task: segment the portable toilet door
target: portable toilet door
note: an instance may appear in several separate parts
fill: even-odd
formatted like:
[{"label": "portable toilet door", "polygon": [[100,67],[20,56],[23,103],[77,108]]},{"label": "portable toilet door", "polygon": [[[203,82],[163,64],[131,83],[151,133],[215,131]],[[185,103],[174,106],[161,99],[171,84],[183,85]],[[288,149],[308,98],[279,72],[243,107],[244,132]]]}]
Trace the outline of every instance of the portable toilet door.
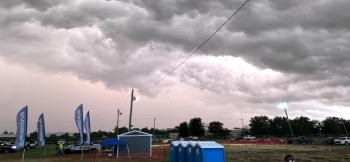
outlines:
[{"label": "portable toilet door", "polygon": [[190,141],[186,148],[187,149],[187,153],[186,158],[187,158],[187,162],[194,162],[194,154],[195,156],[194,152],[194,148],[197,143],[197,141]]},{"label": "portable toilet door", "polygon": [[186,162],[187,158],[187,156],[186,158],[187,153],[186,149],[188,144],[189,144],[189,141],[180,141],[178,148],[178,162]]},{"label": "portable toilet door", "polygon": [[201,142],[197,143],[194,149],[195,149],[195,162],[225,162],[225,157],[224,146],[221,145],[215,142]]},{"label": "portable toilet door", "polygon": [[179,141],[172,141],[170,145],[170,161],[173,162],[178,162],[178,149]]}]

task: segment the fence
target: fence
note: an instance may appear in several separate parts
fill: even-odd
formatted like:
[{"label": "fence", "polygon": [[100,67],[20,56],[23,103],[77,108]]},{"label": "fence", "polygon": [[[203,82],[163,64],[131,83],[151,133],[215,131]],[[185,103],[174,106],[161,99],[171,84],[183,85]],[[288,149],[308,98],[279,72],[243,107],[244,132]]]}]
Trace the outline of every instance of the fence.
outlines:
[{"label": "fence", "polygon": [[287,140],[278,138],[274,138],[270,139],[259,139],[245,140],[247,139],[235,140],[231,141],[231,143],[240,144],[271,144],[269,145],[276,144],[280,145],[285,144],[287,144]]}]

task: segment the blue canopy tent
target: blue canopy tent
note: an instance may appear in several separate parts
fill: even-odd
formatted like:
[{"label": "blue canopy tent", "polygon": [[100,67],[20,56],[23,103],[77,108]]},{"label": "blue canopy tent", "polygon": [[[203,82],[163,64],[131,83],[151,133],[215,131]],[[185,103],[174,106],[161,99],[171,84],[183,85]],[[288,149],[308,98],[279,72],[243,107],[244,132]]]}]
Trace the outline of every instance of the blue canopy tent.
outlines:
[{"label": "blue canopy tent", "polygon": [[[124,145],[128,146],[127,147],[129,160],[130,161],[129,147],[127,143],[123,141],[115,139],[116,138],[113,138],[105,140],[100,143],[101,145],[101,147],[108,146],[118,146],[119,149],[119,146]],[[101,153],[101,149],[99,152]],[[117,150],[118,152],[118,149]]]}]

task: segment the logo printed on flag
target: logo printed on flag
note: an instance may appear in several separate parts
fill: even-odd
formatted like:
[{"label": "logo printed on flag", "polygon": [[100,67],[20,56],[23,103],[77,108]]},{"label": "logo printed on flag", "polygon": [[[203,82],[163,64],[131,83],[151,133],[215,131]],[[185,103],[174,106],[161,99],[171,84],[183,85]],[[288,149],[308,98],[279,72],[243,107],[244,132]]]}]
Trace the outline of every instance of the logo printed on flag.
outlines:
[{"label": "logo printed on flag", "polygon": [[17,117],[17,124],[16,139],[14,145],[17,150],[25,147],[26,140],[27,128],[27,124],[28,108],[29,107],[25,106],[18,112]]},{"label": "logo printed on flag", "polygon": [[91,131],[90,118],[89,111],[88,111],[85,118],[84,124],[86,132],[86,139],[84,143],[86,145],[90,145],[90,137]]},{"label": "logo printed on flag", "polygon": [[37,125],[37,130],[38,136],[37,134],[38,147],[44,147],[45,145],[45,129],[44,116],[42,113],[39,117]]},{"label": "logo printed on flag", "polygon": [[83,131],[84,133],[83,124],[83,106],[82,104],[76,109],[75,114],[75,121],[79,131],[80,135],[79,144],[77,145],[82,146],[84,142],[83,139]]}]

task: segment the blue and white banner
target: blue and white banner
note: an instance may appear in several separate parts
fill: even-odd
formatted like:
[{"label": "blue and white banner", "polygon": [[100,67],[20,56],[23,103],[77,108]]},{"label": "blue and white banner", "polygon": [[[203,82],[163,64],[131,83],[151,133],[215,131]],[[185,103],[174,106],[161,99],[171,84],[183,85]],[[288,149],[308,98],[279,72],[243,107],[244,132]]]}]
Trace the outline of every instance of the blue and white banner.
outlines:
[{"label": "blue and white banner", "polygon": [[86,138],[84,144],[85,145],[90,145],[90,137],[91,131],[90,118],[89,111],[88,111],[85,118],[84,124],[86,132]]},{"label": "blue and white banner", "polygon": [[28,115],[28,108],[29,107],[25,106],[18,112],[17,117],[17,124],[16,139],[14,145],[16,150],[20,149],[25,148],[26,144],[27,127]]},{"label": "blue and white banner", "polygon": [[44,114],[42,113],[39,117],[37,125],[37,137],[38,147],[45,147],[45,129]]},{"label": "blue and white banner", "polygon": [[80,137],[78,145],[81,146],[82,146],[84,141],[83,140],[83,134],[84,130],[83,125],[83,106],[82,104],[76,109],[75,114],[75,121],[80,134]]}]

